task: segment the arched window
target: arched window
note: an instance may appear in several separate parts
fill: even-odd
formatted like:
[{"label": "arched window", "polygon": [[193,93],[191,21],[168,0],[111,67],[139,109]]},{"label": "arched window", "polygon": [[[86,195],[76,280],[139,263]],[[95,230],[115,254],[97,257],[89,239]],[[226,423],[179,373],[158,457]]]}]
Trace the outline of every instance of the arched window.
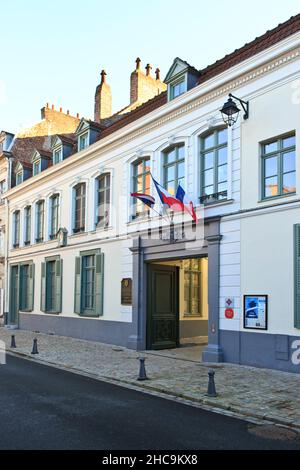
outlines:
[{"label": "arched window", "polygon": [[167,191],[173,195],[176,193],[179,183],[184,187],[185,171],[185,149],[184,145],[177,145],[163,152],[163,176],[164,186]]},{"label": "arched window", "polygon": [[44,211],[45,213],[44,208],[45,205],[43,200],[36,202],[36,235],[35,239],[36,243],[38,243],[43,242],[44,238]]},{"label": "arched window", "polygon": [[20,211],[18,210],[16,210],[13,215],[13,247],[15,248],[19,247],[20,241]]},{"label": "arched window", "polygon": [[24,243],[25,245],[29,245],[31,242],[31,206],[26,206],[24,210],[25,227],[24,234]]},{"label": "arched window", "polygon": [[228,141],[227,128],[223,129],[217,129],[208,133],[201,137],[200,172],[201,191],[200,196],[201,203],[213,202],[226,199],[227,197],[227,143]]},{"label": "arched window", "polygon": [[[150,157],[146,157],[140,159],[136,161],[132,164],[132,191],[135,193],[150,194]],[[132,217],[135,218],[148,215],[150,211],[150,207],[149,207],[144,204],[138,199],[134,198],[133,200],[134,204]]]},{"label": "arched window", "polygon": [[86,201],[86,183],[78,183],[74,188],[74,214],[73,233],[85,232],[85,223]]},{"label": "arched window", "polygon": [[59,216],[59,196],[60,195],[56,194],[50,197],[50,239],[54,239],[57,237],[59,226],[58,228]]},{"label": "arched window", "polygon": [[97,193],[96,198],[96,226],[101,228],[105,228],[109,226],[110,220],[110,194],[111,178],[109,173],[106,173],[99,176],[96,181],[96,189]]}]

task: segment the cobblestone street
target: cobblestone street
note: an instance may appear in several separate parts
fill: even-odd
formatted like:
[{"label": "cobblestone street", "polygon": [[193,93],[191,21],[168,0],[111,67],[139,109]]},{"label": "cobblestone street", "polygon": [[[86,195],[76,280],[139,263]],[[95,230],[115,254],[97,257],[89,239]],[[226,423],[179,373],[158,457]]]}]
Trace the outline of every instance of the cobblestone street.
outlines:
[{"label": "cobblestone street", "polygon": [[[128,384],[160,394],[165,394],[208,406],[224,414],[234,412],[247,417],[269,420],[279,424],[284,424],[300,429],[300,375],[271,370],[262,369],[226,364],[209,365],[184,358],[170,355],[166,352],[157,353],[145,352],[147,374],[150,380],[142,382],[137,381],[139,365],[138,361],[139,353],[120,347],[69,338],[30,332],[0,328],[0,340],[5,341],[7,350],[54,365],[76,371],[80,371],[100,379],[116,381],[122,384]],[[207,390],[208,372],[212,367],[215,371],[215,379],[218,398],[209,398],[205,396]],[[37,338],[39,355],[31,356],[33,338]],[[17,349],[10,350],[11,334],[15,335]]]}]

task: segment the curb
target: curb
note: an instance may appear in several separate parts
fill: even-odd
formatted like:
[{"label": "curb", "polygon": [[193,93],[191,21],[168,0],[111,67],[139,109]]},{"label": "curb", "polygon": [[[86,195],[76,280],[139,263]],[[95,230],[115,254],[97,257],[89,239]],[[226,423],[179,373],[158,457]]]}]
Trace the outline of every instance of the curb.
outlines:
[{"label": "curb", "polygon": [[208,398],[198,398],[190,397],[184,394],[176,394],[162,388],[148,385],[138,382],[98,375],[72,366],[68,366],[52,362],[45,359],[34,357],[26,353],[20,352],[7,347],[7,353],[12,356],[20,357],[24,359],[61,370],[73,373],[100,381],[135,390],[144,393],[179,402],[191,406],[197,407],[204,410],[232,417],[238,419],[245,420],[257,424],[272,424],[289,428],[300,433],[300,425],[289,419],[279,418],[263,413],[250,412],[230,405],[224,405]]}]

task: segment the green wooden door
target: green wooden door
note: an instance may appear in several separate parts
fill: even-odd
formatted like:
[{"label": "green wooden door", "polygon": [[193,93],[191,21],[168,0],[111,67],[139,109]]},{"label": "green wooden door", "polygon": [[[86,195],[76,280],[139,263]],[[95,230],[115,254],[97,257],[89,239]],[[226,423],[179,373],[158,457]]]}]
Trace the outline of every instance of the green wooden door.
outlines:
[{"label": "green wooden door", "polygon": [[169,349],[179,347],[179,311],[178,307],[179,287],[179,275],[178,268],[174,266],[154,265],[148,265],[148,271],[147,294],[147,349]]},{"label": "green wooden door", "polygon": [[10,324],[16,325],[18,324],[19,304],[19,266],[16,265],[11,267],[11,275],[10,300],[9,321]]}]

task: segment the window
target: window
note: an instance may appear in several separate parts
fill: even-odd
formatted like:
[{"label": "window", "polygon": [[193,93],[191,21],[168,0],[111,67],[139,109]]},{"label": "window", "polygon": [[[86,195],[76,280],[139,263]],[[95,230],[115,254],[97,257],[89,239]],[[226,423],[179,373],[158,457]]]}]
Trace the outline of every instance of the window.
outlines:
[{"label": "window", "polygon": [[[150,194],[150,158],[148,157],[139,160],[133,164],[133,182],[132,186],[133,192],[137,193]],[[150,208],[137,199],[134,199],[134,210],[133,217],[136,218],[150,213]]]},{"label": "window", "polygon": [[19,247],[20,241],[20,211],[18,210],[14,212],[13,217],[13,247],[15,248]]},{"label": "window", "polygon": [[176,146],[167,151],[165,151],[163,156],[164,186],[170,194],[175,195],[179,182],[184,187],[185,161],[185,148],[182,144],[181,146]]},{"label": "window", "polygon": [[85,216],[86,194],[86,187],[85,183],[78,183],[74,188],[74,218],[73,233],[85,232]]},{"label": "window", "polygon": [[21,264],[20,267],[20,310],[25,311],[32,311],[33,309],[34,301],[33,297],[34,291],[33,287],[34,283],[34,263],[29,263],[27,264]]},{"label": "window", "polygon": [[295,162],[296,158],[295,149],[295,135],[293,134],[281,138],[270,141],[261,145],[262,157],[262,198],[264,199],[296,193],[296,177]]},{"label": "window", "polygon": [[104,263],[104,255],[98,250],[92,250],[94,251],[82,252],[80,256],[76,258],[75,263],[75,304],[74,309],[76,313],[85,316],[99,316],[103,314],[103,297]]},{"label": "window", "polygon": [[201,203],[210,202],[215,202],[219,200],[223,200],[227,198],[227,143],[228,137],[227,128],[210,132],[201,138],[200,172],[201,190],[200,199]]},{"label": "window", "polygon": [[53,152],[53,164],[58,164],[62,159],[62,152],[61,148],[58,149]]},{"label": "window", "polygon": [[38,201],[36,205],[36,243],[42,242],[44,239],[44,201]]},{"label": "window", "polygon": [[88,146],[88,132],[85,133],[80,136],[79,137],[79,151],[83,150],[84,149]]},{"label": "window", "polygon": [[199,259],[184,260],[184,316],[201,316],[202,314],[201,301],[202,303],[201,286],[201,260]]},{"label": "window", "polygon": [[31,206],[27,206],[24,211],[25,226],[24,235],[24,243],[25,245],[29,245],[31,241]]},{"label": "window", "polygon": [[6,181],[4,180],[3,179],[0,183],[0,195],[2,195],[6,190]]},{"label": "window", "polygon": [[84,312],[89,312],[90,310],[94,310],[95,300],[95,255],[91,255],[87,256],[84,256],[82,260],[82,308]]},{"label": "window", "polygon": [[58,194],[54,195],[50,198],[50,239],[55,239],[57,236],[58,231],[59,205],[59,195]]},{"label": "window", "polygon": [[98,227],[105,228],[109,226],[110,210],[110,174],[103,174],[97,178],[97,203],[96,226]]},{"label": "window", "polygon": [[170,95],[171,95],[170,98],[173,99],[174,99],[184,93],[185,93],[186,89],[186,83],[185,78],[184,78],[179,81],[175,83],[170,85],[171,86]]},{"label": "window", "polygon": [[41,171],[41,160],[38,160],[33,163],[33,175],[36,175],[40,173]]},{"label": "window", "polygon": [[42,263],[41,270],[41,310],[48,313],[60,313],[62,309],[62,260],[58,257],[52,257],[47,259]]},{"label": "window", "polygon": [[23,171],[19,171],[18,173],[17,171],[16,178],[16,185],[21,184],[23,181]]}]

